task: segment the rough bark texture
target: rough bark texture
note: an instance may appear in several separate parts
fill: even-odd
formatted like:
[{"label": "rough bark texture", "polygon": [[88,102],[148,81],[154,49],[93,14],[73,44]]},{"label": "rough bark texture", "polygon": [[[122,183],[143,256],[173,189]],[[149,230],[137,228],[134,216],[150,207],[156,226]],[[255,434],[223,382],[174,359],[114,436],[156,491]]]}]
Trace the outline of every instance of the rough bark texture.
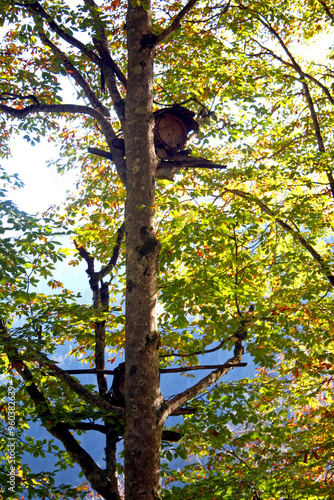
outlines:
[{"label": "rough bark texture", "polygon": [[150,5],[146,2],[147,11],[141,6],[133,7],[129,1],[127,21],[129,74],[127,86],[125,138],[127,169],[126,240],[127,281],[126,305],[125,382],[126,405],[125,446],[125,500],[147,500],[160,498],[160,451],[162,426],[157,424],[157,412],[162,400],[160,391],[158,353],[159,338],[156,325],[157,263],[160,245],[156,237],[154,226],[155,182],[155,172],[158,162],[155,154],[153,136],[153,66],[155,38],[152,32]]}]

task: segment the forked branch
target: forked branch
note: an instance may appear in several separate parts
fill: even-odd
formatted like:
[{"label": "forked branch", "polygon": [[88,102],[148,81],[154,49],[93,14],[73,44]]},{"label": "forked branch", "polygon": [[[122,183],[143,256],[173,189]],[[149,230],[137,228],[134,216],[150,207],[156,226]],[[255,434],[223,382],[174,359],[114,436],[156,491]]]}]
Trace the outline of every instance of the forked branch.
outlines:
[{"label": "forked branch", "polygon": [[[12,365],[17,371],[25,383],[26,390],[42,423],[53,436],[61,441],[70,456],[80,467],[93,488],[105,498],[112,500],[119,500],[118,491],[114,489],[114,493],[110,495],[111,487],[111,483],[105,471],[98,466],[92,458],[73,436],[64,423],[60,423],[57,417],[53,414],[47,401],[37,384],[35,383],[33,375],[27,366],[22,360],[18,360],[20,357],[18,351],[15,347],[11,346],[7,351],[8,358]],[[3,320],[0,320],[0,333],[4,341],[9,338],[9,333]]]},{"label": "forked branch", "polygon": [[199,0],[189,0],[188,2],[180,11],[169,26],[161,33],[158,35],[156,40],[157,44],[159,44],[164,40],[171,34],[179,28],[182,20],[191,10],[195,5],[197,3],[199,3]]},{"label": "forked branch", "polygon": [[[90,287],[93,293],[93,305],[95,310],[107,312],[109,309],[109,283],[103,283],[103,278],[111,273],[117,262],[122,242],[125,232],[125,224],[123,223],[119,229],[117,235],[116,243],[114,247],[112,256],[107,265],[102,268],[99,272],[95,272],[94,257],[81,245],[75,244],[80,256],[86,261],[88,267],[86,271],[89,277],[89,281]],[[104,398],[108,395],[108,388],[105,370],[106,325],[106,321],[104,320],[95,322],[95,360],[97,380],[99,389],[99,395]]]},{"label": "forked branch", "polygon": [[216,382],[230,370],[234,367],[241,366],[241,362],[243,351],[242,340],[237,340],[235,343],[234,356],[227,361],[223,367],[212,372],[191,387],[180,393],[170,400],[168,402],[164,401],[159,418],[159,422],[165,422],[166,418],[172,414],[176,410],[185,403],[194,398],[205,391],[208,387]]}]

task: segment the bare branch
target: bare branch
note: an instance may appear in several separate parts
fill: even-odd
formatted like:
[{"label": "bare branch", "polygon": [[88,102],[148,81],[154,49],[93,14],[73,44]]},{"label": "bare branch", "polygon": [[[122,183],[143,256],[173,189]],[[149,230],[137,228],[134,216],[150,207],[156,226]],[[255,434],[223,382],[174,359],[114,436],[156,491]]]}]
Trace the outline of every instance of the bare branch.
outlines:
[{"label": "bare branch", "polygon": [[[254,39],[254,42],[258,44],[263,50],[266,54],[281,62],[284,65],[290,68],[297,70],[298,65],[298,70],[299,78],[295,77],[292,75],[284,75],[290,78],[294,78],[300,81],[300,78],[303,76],[308,79],[314,83],[320,88],[321,88],[330,102],[334,105],[334,99],[329,90],[323,83],[313,76],[303,70],[293,57],[289,50],[288,52],[289,56],[292,62],[289,62],[285,60],[270,49],[262,45],[259,41]],[[282,39],[277,34],[279,38],[282,42],[285,45]],[[269,23],[267,27],[269,30]]]},{"label": "bare branch", "polygon": [[[160,422],[164,422],[169,415],[174,414],[176,410],[186,402],[200,394],[209,386],[214,383],[231,369],[235,367],[242,367],[247,366],[247,363],[242,363],[242,356],[244,352],[244,348],[242,343],[247,337],[247,328],[250,321],[250,318],[240,319],[240,324],[236,331],[229,339],[235,339],[234,356],[227,361],[224,365],[204,366],[197,368],[202,369],[218,368],[193,386],[174,397],[168,403],[164,402],[161,409]],[[254,310],[254,305],[251,305],[247,313],[252,313]],[[196,369],[197,367],[193,367],[190,369]],[[178,371],[183,371],[182,369],[178,369]]]},{"label": "bare branch", "polygon": [[[102,45],[105,52],[104,56],[108,53],[108,59],[110,58],[111,62],[111,66],[113,66],[114,71],[116,75],[126,88],[127,81],[126,78],[115,62],[112,60],[109,49],[108,39],[103,22],[100,15],[98,7],[94,0],[84,0],[85,4],[92,16],[94,21],[94,28],[96,33],[98,33],[98,40]],[[95,44],[95,38],[94,42]]]},{"label": "bare branch", "polygon": [[[89,404],[97,407],[108,412],[120,415],[124,413],[121,408],[113,406],[104,399],[95,394],[90,392],[66,372],[59,367],[42,352],[38,352],[31,348],[30,352],[32,355],[32,359],[36,359],[48,368],[49,374],[58,378],[74,391],[76,394]],[[9,348],[13,351],[13,355],[11,357],[8,350],[8,356],[12,363],[20,363],[22,356],[21,357],[16,347]],[[5,326],[3,321],[0,319],[0,335],[6,334],[8,338],[8,330]]]},{"label": "bare branch", "polygon": [[105,158],[110,160],[113,161],[113,159],[112,154],[108,151],[103,150],[98,148],[88,147],[88,152],[91,154]]},{"label": "bare branch", "polygon": [[[96,323],[95,330],[95,364],[98,370],[97,375],[97,380],[99,391],[100,397],[104,398],[108,397],[108,387],[106,375],[102,371],[105,367],[105,359],[106,337],[106,321],[100,321]],[[107,289],[107,297],[108,295],[107,305],[103,310],[107,311],[109,307],[109,294],[108,285],[106,285]]]},{"label": "bare branch", "polygon": [[112,58],[110,53],[109,48],[108,38],[97,6],[94,0],[84,0],[85,5],[89,10],[93,18],[94,22],[95,33],[97,33],[97,37],[93,39],[94,44],[99,53],[100,57],[108,64],[123,85],[126,89],[127,84],[127,80],[123,73]]},{"label": "bare branch", "polygon": [[165,373],[177,373],[190,371],[201,370],[211,370],[223,368],[228,367],[232,368],[235,367],[243,367],[247,366],[247,363],[233,363],[233,365],[228,363],[226,363],[222,365],[221,364],[215,365],[200,365],[185,367],[172,368],[160,369],[160,373],[164,374]]},{"label": "bare branch", "polygon": [[[222,365],[199,365],[187,367],[169,368],[161,369],[159,370],[161,374],[170,373],[174,373],[198,370],[216,369],[228,366],[226,363]],[[65,371],[70,374],[95,374],[101,372],[105,373],[103,374],[113,375],[115,371],[113,370],[88,369],[87,369],[70,369]],[[242,367],[247,366],[247,363],[243,363],[235,364],[234,362],[233,367],[238,366]]]},{"label": "bare branch", "polygon": [[[43,32],[37,29],[37,31],[43,43],[50,48],[55,55],[60,59],[71,76],[83,90],[86,96],[93,107],[100,112],[99,122],[109,147],[112,152],[113,150],[113,158],[119,175],[123,183],[126,184],[126,167],[124,158],[119,151],[114,151],[112,142],[116,137],[111,122],[109,109],[100,102],[96,95],[87,82],[65,54],[52,42],[47,37]],[[124,112],[124,104],[119,94],[112,94],[116,110],[121,120]],[[97,55],[94,61],[102,68],[106,65]],[[36,7],[40,8],[39,4],[36,2]],[[50,16],[46,14],[49,20]],[[25,4],[26,8],[29,4]],[[90,55],[94,54],[92,51]],[[103,116],[104,120],[100,118]]]},{"label": "bare branch", "polygon": [[81,422],[83,423],[69,424],[65,424],[67,428],[67,429],[78,430],[93,430],[104,434],[108,433],[105,425],[89,423],[90,422]]},{"label": "bare branch", "polygon": [[177,442],[181,439],[183,435],[180,433],[176,431],[172,431],[168,429],[162,431],[162,435],[161,439],[164,440],[173,442]]},{"label": "bare branch", "polygon": [[117,232],[116,242],[114,247],[112,256],[107,265],[102,268],[99,272],[95,272],[94,263],[94,257],[81,245],[75,243],[77,250],[82,258],[86,261],[88,267],[86,271],[90,278],[90,282],[91,286],[96,283],[97,283],[110,273],[115,266],[117,262],[122,241],[123,241],[125,233],[125,223],[123,222]]},{"label": "bare branch", "polygon": [[[47,13],[40,4],[38,1],[33,3],[24,3],[25,7],[34,15],[45,20],[52,31],[72,46],[78,49],[93,62],[102,68],[103,62],[97,55],[84,44],[82,42],[71,35],[59,26],[54,20],[54,18]],[[114,72],[121,82],[126,86],[126,78],[111,57],[109,62]]]},{"label": "bare branch", "polygon": [[89,369],[74,369],[64,370],[66,373],[71,374],[95,374],[101,372],[108,375],[112,375],[114,374],[114,370],[104,370],[93,368]]},{"label": "bare branch", "polygon": [[54,21],[53,17],[48,14],[38,2],[31,3],[25,3],[25,7],[31,12],[34,18],[43,19],[47,22],[51,30],[72,46],[78,49],[92,62],[99,66],[107,82],[110,93],[114,103],[115,109],[121,121],[124,119],[124,103],[116,84],[115,75],[119,78],[123,85],[126,87],[126,79],[122,72],[110,55],[107,42],[107,49],[103,55],[98,50],[100,57],[91,50],[84,44],[63,29]]},{"label": "bare branch", "polygon": [[26,95],[15,93],[8,92],[4,92],[0,94],[0,99],[5,100],[29,100],[33,101],[33,103],[38,105],[40,103],[36,96],[31,94],[30,95]]},{"label": "bare branch", "polygon": [[105,449],[106,465],[105,469],[109,479],[113,485],[115,491],[119,490],[118,489],[117,460],[117,443],[120,437],[116,433],[112,425],[108,423],[105,424],[106,430],[106,445]]},{"label": "bare branch", "polygon": [[125,224],[124,221],[118,230],[116,242],[114,247],[112,256],[110,260],[106,266],[101,269],[97,274],[96,272],[96,278],[98,281],[102,280],[105,276],[111,273],[117,262],[121,245],[125,235]]},{"label": "bare branch", "polygon": [[[110,118],[105,116],[98,110],[87,106],[71,104],[45,104],[37,103],[21,109],[8,106],[4,104],[0,104],[0,112],[3,112],[15,118],[22,119],[26,118],[29,114],[40,113],[79,114],[84,114],[90,116],[98,121],[110,150],[114,153],[110,153],[110,157],[116,166],[118,174],[124,185],[126,182],[126,163],[124,157],[123,152],[113,146],[113,142],[116,137]],[[24,99],[24,96],[20,96],[19,94],[12,94],[14,95],[13,99]],[[34,102],[38,102],[37,98],[34,98]],[[4,98],[9,99],[9,94]]]},{"label": "bare branch", "polygon": [[212,372],[207,376],[202,379],[197,383],[176,396],[167,403],[167,409],[165,409],[161,416],[161,422],[165,421],[168,416],[179,407],[191,399],[204,392],[209,386],[213,384],[217,381],[231,369],[230,367],[225,367]]},{"label": "bare branch", "polygon": [[220,349],[230,340],[235,336],[233,334],[225,339],[222,340],[216,347],[209,349],[205,349],[192,352],[187,354],[188,353],[181,353],[171,352],[167,354],[162,354],[158,356],[162,358],[169,357],[187,357],[201,355],[205,355],[205,354],[214,352]]},{"label": "bare branch", "polygon": [[96,109],[86,106],[71,104],[34,104],[21,109],[11,107],[4,104],[0,104],[0,112],[3,112],[15,118],[22,119],[26,118],[29,114],[42,113],[77,114],[82,114],[90,116],[98,121],[101,126],[102,131],[109,146],[113,153],[113,160],[116,166],[120,178],[125,185],[126,181],[126,163],[122,152],[113,147],[112,143],[116,136],[111,123],[111,120],[103,115]]},{"label": "bare branch", "polygon": [[74,240],[75,245],[77,250],[79,254],[86,262],[88,266],[86,272],[90,277],[94,275],[95,273],[94,260],[95,260],[93,256],[87,251],[83,245],[80,245]]},{"label": "bare branch", "polygon": [[203,169],[209,169],[213,170],[215,169],[219,170],[227,168],[227,165],[217,164],[205,158],[199,157],[195,157],[184,155],[178,154],[180,155],[174,154],[170,160],[163,160],[158,168],[158,169],[169,167],[167,168],[194,169],[198,168]]},{"label": "bare branch", "polygon": [[110,94],[113,100],[115,110],[120,121],[124,124],[125,118],[125,108],[124,101],[117,86],[115,74],[126,90],[127,86],[127,80],[125,76],[111,56],[107,34],[97,6],[93,0],[85,0],[85,4],[93,18],[96,37],[93,37],[93,42],[100,57],[101,76],[107,85]]},{"label": "bare branch", "polygon": [[[99,280],[97,279],[94,264],[95,259],[86,249],[75,241],[75,244],[80,256],[83,257],[86,262],[88,267],[86,271],[89,277],[89,284],[93,294],[93,306],[95,310],[100,311],[98,310],[108,311],[109,305],[109,285],[102,283],[100,288]],[[96,323],[94,328],[95,332],[95,359],[97,380],[100,397],[105,397],[108,392],[108,388],[106,376],[104,372],[105,366],[105,330],[106,322],[104,320]]]}]

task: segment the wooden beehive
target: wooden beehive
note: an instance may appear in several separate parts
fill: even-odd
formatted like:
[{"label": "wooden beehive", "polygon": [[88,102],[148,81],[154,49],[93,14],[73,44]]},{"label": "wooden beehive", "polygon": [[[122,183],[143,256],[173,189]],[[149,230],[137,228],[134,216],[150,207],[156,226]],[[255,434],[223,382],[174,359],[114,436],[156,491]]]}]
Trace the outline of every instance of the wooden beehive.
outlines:
[{"label": "wooden beehive", "polygon": [[[193,131],[197,132],[199,128],[198,124],[194,119],[194,113],[179,105],[175,105],[170,107],[159,110],[154,113],[155,122],[154,135],[154,142],[157,156],[162,159],[168,159],[175,153],[183,149],[187,140],[189,132]],[[114,147],[125,150],[124,138],[115,138],[112,142]]]},{"label": "wooden beehive", "polygon": [[159,110],[154,113],[155,119],[154,139],[157,156],[162,159],[167,159],[174,153],[183,149],[187,140],[188,133],[193,130],[197,131],[199,126],[194,119],[194,113],[179,105],[175,105],[171,107]]}]

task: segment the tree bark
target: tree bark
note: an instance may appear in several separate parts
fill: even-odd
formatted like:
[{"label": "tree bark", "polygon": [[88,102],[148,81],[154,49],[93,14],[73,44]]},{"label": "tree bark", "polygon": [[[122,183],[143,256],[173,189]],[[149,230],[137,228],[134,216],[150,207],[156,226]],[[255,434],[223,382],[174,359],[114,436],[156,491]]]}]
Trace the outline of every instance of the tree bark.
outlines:
[{"label": "tree bark", "polygon": [[155,38],[152,32],[150,2],[141,2],[140,6],[133,7],[129,0],[127,20],[128,50],[128,76],[126,106],[125,141],[127,168],[126,237],[127,288],[126,295],[125,392],[126,399],[125,410],[125,500],[151,500],[160,498],[160,453],[162,425],[157,423],[157,411],[162,401],[160,389],[158,355],[159,337],[157,331],[156,309],[157,291],[157,264],[160,245],[157,239],[154,227],[155,173],[158,163],[154,148],[153,131],[154,124],[153,109],[153,67]]}]

